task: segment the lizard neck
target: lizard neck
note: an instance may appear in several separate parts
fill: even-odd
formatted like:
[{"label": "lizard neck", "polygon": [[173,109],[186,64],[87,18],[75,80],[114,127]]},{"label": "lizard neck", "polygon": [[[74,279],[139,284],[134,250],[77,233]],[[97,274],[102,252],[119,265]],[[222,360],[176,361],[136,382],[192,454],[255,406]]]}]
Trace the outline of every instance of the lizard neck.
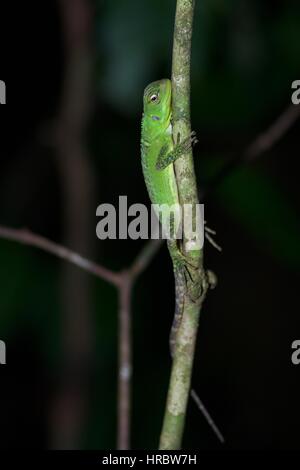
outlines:
[{"label": "lizard neck", "polygon": [[171,127],[171,111],[166,117],[153,114],[143,114],[142,123],[142,134],[145,138],[147,135],[147,141],[151,142],[156,139],[160,135],[168,131]]}]

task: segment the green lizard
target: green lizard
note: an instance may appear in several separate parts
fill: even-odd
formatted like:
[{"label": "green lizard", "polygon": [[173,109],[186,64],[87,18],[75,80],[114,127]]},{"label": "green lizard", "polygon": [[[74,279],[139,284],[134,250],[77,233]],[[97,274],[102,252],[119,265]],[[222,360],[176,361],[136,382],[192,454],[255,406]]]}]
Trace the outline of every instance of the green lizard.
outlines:
[{"label": "green lizard", "polygon": [[[194,131],[187,139],[180,142],[180,135],[175,143],[173,142],[172,131],[171,84],[169,78],[150,83],[145,89],[143,99],[144,109],[142,121],[141,146],[141,155],[143,172],[151,203],[161,206],[174,207],[179,207],[179,198],[174,166],[174,162],[189,151],[197,141]],[[172,259],[175,279],[175,313],[170,336],[170,346],[172,358],[175,354],[176,338],[183,312],[185,295],[189,273],[189,264],[181,251],[175,236],[175,221],[171,218],[169,234],[174,235],[167,240],[169,252]],[[209,424],[223,442],[222,436],[203,405],[193,390],[192,396],[203,413]],[[164,225],[165,221],[160,211],[159,216],[160,222]]]}]

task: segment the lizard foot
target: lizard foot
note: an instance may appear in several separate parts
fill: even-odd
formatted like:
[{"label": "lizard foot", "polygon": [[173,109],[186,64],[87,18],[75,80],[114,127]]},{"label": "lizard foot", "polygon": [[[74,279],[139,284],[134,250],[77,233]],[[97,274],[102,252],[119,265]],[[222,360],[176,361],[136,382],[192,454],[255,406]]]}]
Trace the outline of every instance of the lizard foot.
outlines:
[{"label": "lizard foot", "polygon": [[177,134],[177,141],[178,151],[182,154],[184,154],[191,150],[193,146],[197,144],[199,142],[198,141],[195,130],[190,133],[190,136],[185,139],[181,142],[180,143],[181,136],[180,138],[180,133]]},{"label": "lizard foot", "polygon": [[213,237],[214,236],[216,235],[216,231],[210,228],[206,225],[206,221],[203,223],[205,224],[204,229],[204,233],[206,238],[212,246],[216,249],[221,252],[222,251],[222,247],[216,243],[216,242]]}]

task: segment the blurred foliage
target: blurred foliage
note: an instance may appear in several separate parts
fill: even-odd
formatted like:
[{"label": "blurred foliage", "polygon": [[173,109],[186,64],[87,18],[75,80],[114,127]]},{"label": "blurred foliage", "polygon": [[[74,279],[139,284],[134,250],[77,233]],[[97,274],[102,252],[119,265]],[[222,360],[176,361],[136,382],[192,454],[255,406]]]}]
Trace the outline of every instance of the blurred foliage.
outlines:
[{"label": "blurred foliage", "polygon": [[[207,0],[196,3],[193,39],[192,72],[192,106],[198,119],[206,125],[225,126],[244,126],[256,119],[259,113],[269,113],[289,97],[289,83],[297,77],[300,46],[297,37],[299,24],[300,8],[299,2],[295,1],[284,2],[243,0]],[[150,81],[159,77],[159,73],[162,69],[166,75],[170,75],[175,0],[162,1],[156,0],[133,1],[117,0],[99,5],[96,35],[98,50],[98,67],[97,80],[99,95],[123,113],[137,112],[141,106],[140,96],[143,88]]]},{"label": "blurred foliage", "polygon": [[[225,212],[239,222],[245,230],[248,236],[258,242],[263,250],[273,256],[281,263],[286,264],[289,268],[300,269],[300,221],[297,211],[285,193],[271,177],[258,168],[240,165],[242,166],[234,169],[219,184],[215,191],[215,197]],[[201,158],[201,166],[204,173],[210,174],[212,179],[215,172],[222,168],[222,159],[216,157],[212,159],[206,158]]]}]

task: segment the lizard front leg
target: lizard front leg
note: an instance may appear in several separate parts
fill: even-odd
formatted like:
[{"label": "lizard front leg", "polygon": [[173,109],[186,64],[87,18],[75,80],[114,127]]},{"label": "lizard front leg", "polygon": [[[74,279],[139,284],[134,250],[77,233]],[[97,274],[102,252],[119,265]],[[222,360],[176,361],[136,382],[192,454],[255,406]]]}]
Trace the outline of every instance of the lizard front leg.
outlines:
[{"label": "lizard front leg", "polygon": [[156,163],[156,170],[162,170],[172,163],[173,163],[179,158],[188,152],[192,147],[192,146],[198,142],[195,131],[193,131],[188,138],[187,138],[180,143],[180,135],[178,134],[177,144],[170,151],[168,145],[164,145],[161,149]]}]

